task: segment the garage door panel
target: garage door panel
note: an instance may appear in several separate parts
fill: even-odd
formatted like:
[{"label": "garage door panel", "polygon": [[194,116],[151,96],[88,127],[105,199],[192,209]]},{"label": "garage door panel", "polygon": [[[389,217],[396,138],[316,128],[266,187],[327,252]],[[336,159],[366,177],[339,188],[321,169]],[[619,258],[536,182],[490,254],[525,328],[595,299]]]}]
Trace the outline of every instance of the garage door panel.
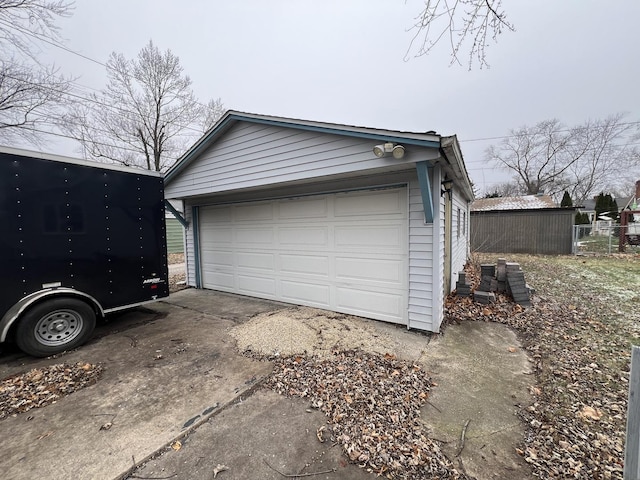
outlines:
[{"label": "garage door panel", "polygon": [[367,258],[353,258],[341,256],[336,258],[336,278],[342,281],[358,281],[368,284],[372,282],[386,284],[397,287],[402,287],[404,274],[404,263],[397,260],[387,260]]},{"label": "garage door panel", "polygon": [[360,225],[352,226],[339,226],[335,228],[335,245],[339,248],[352,248],[373,247],[387,249],[392,249],[403,250],[403,244],[407,242],[402,238],[402,233],[399,224],[391,225],[374,225],[364,226]]},{"label": "garage door panel", "polygon": [[233,252],[225,250],[206,249],[206,264],[203,263],[203,268],[205,264],[209,267],[216,269],[220,267],[233,267],[234,261],[235,256]]},{"label": "garage door panel", "polygon": [[228,208],[215,207],[215,208],[208,207],[207,209],[201,210],[200,217],[201,225],[209,225],[213,223],[230,223],[232,219],[232,210]]},{"label": "garage door panel", "polygon": [[271,274],[275,273],[275,253],[265,253],[241,251],[237,253],[237,266],[240,268],[248,268],[267,271]]},{"label": "garage door panel", "polygon": [[308,249],[308,246],[326,247],[328,245],[329,231],[329,227],[320,227],[302,226],[300,227],[280,227],[278,230],[278,238],[281,245],[294,246],[298,246],[303,249]]},{"label": "garage door panel", "polygon": [[270,298],[274,298],[276,295],[276,280],[272,277],[266,277],[237,274],[239,291],[245,294],[259,296],[266,295]]},{"label": "garage door panel", "polygon": [[207,278],[205,282],[203,282],[205,288],[219,289],[223,289],[227,291],[233,291],[235,288],[235,275],[233,271],[229,271],[227,272],[216,270],[210,267],[209,272]]},{"label": "garage door panel", "polygon": [[397,294],[362,290],[346,287],[336,287],[337,305],[339,309],[360,315],[380,319],[397,323],[403,323],[403,308],[404,302],[402,294],[398,293]]},{"label": "garage door panel", "polygon": [[329,258],[326,256],[301,255],[287,254],[280,254],[280,271],[284,274],[315,275],[327,278],[329,274]]},{"label": "garage door panel", "polygon": [[[204,287],[321,308],[393,322],[406,324],[408,307],[408,253],[407,197],[405,188],[354,192],[232,205],[224,207],[200,207],[201,276]],[[221,210],[233,213],[224,215]]]},{"label": "garage door panel", "polygon": [[295,282],[284,280],[281,283],[281,295],[283,299],[296,302],[312,303],[315,306],[326,308],[330,308],[330,287],[327,285],[321,285],[310,283]]},{"label": "garage door panel", "polygon": [[266,227],[244,228],[236,228],[235,233],[235,247],[244,247],[249,246],[253,247],[258,246],[262,246],[273,247],[275,234],[274,233],[274,227],[264,226]]},{"label": "garage door panel", "polygon": [[298,198],[279,201],[279,218],[283,220],[317,218],[326,218],[328,215],[328,202],[326,196],[319,199],[308,197],[310,198]]},{"label": "garage door panel", "polygon": [[201,229],[201,244],[204,249],[208,246],[215,247],[213,246],[219,246],[225,244],[231,245],[233,242],[233,229],[229,227],[227,228],[223,227],[215,229],[208,227],[205,228]]},{"label": "garage door panel", "polygon": [[259,221],[272,221],[274,216],[274,204],[270,203],[264,203],[233,206],[233,219],[238,222]]},{"label": "garage door panel", "polygon": [[404,216],[405,204],[407,203],[405,190],[386,190],[375,192],[362,192],[336,195],[335,204],[335,217],[352,216],[373,216],[395,214],[400,216]]}]

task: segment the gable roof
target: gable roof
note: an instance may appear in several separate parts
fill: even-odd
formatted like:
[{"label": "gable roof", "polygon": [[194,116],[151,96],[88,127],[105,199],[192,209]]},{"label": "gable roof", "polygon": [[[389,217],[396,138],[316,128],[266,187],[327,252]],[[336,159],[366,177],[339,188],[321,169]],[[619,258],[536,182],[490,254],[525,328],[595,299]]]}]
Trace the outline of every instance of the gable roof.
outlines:
[{"label": "gable roof", "polygon": [[507,210],[524,210],[535,209],[556,208],[558,207],[553,200],[551,196],[547,195],[524,195],[526,196],[489,198],[477,199],[471,205],[471,211],[484,211]]},{"label": "gable roof", "polygon": [[433,132],[422,133],[406,132],[337,124],[264,115],[228,110],[194,145],[189,148],[167,172],[165,176],[165,182],[169,182],[204,150],[213,143],[233,125],[237,122],[242,121],[283,127],[363,138],[384,142],[399,142],[426,147],[439,148],[441,136]]}]

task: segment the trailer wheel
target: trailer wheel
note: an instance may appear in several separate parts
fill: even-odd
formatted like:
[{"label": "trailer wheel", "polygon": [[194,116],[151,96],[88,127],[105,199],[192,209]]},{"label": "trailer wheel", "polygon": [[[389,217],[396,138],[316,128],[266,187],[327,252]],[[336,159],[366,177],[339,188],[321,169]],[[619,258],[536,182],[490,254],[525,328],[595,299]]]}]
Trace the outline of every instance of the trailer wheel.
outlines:
[{"label": "trailer wheel", "polygon": [[27,312],[19,322],[16,333],[16,343],[22,351],[36,357],[45,357],[78,347],[87,341],[95,328],[96,318],[94,310],[86,303],[80,300],[67,298],[57,298],[49,300],[37,305]]}]

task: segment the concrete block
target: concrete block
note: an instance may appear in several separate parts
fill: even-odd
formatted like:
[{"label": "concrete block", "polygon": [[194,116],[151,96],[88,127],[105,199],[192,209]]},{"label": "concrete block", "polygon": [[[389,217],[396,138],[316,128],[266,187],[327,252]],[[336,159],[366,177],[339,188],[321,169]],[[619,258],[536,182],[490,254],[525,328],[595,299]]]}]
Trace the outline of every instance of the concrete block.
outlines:
[{"label": "concrete block", "polygon": [[476,290],[474,293],[474,301],[485,304],[494,303],[495,301],[495,294],[491,292],[481,291]]}]

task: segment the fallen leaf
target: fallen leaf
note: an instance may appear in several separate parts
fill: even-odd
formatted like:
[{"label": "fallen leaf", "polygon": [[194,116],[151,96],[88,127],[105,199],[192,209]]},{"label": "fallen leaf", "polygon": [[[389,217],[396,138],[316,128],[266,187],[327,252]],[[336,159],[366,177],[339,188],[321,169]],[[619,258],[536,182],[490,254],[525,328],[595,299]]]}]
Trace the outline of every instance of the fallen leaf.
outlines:
[{"label": "fallen leaf", "polygon": [[352,397],[350,395],[346,394],[344,396],[345,401],[349,404],[352,404],[353,402]]},{"label": "fallen leaf", "polygon": [[171,444],[171,448],[176,451],[180,450],[182,446],[181,442],[179,441],[175,441],[175,442]]},{"label": "fallen leaf", "polygon": [[37,440],[40,440],[45,438],[53,434],[53,431],[51,431],[44,433],[37,437]]},{"label": "fallen leaf", "polygon": [[509,352],[513,353],[517,351],[517,348],[513,347],[509,347],[508,350]]},{"label": "fallen leaf", "polygon": [[101,430],[107,430],[111,428],[113,424],[111,423],[113,422],[108,422],[104,424],[98,429]]},{"label": "fallen leaf", "polygon": [[318,428],[316,432],[317,437],[320,442],[324,444],[325,440],[323,436],[323,432],[324,432],[326,428],[325,426],[322,426]]},{"label": "fallen leaf", "polygon": [[582,418],[587,418],[598,421],[602,416],[602,412],[599,410],[595,408],[588,406],[584,406],[586,407],[583,407],[579,414]]},{"label": "fallen leaf", "polygon": [[230,469],[229,468],[226,465],[218,464],[217,465],[213,470],[213,478],[216,478],[217,474]]},{"label": "fallen leaf", "polygon": [[488,308],[484,308],[482,311],[482,313],[484,316],[488,316],[492,314],[493,312],[492,310]]},{"label": "fallen leaf", "polygon": [[531,394],[536,395],[541,395],[542,392],[540,388],[535,386],[530,386],[529,389]]}]

